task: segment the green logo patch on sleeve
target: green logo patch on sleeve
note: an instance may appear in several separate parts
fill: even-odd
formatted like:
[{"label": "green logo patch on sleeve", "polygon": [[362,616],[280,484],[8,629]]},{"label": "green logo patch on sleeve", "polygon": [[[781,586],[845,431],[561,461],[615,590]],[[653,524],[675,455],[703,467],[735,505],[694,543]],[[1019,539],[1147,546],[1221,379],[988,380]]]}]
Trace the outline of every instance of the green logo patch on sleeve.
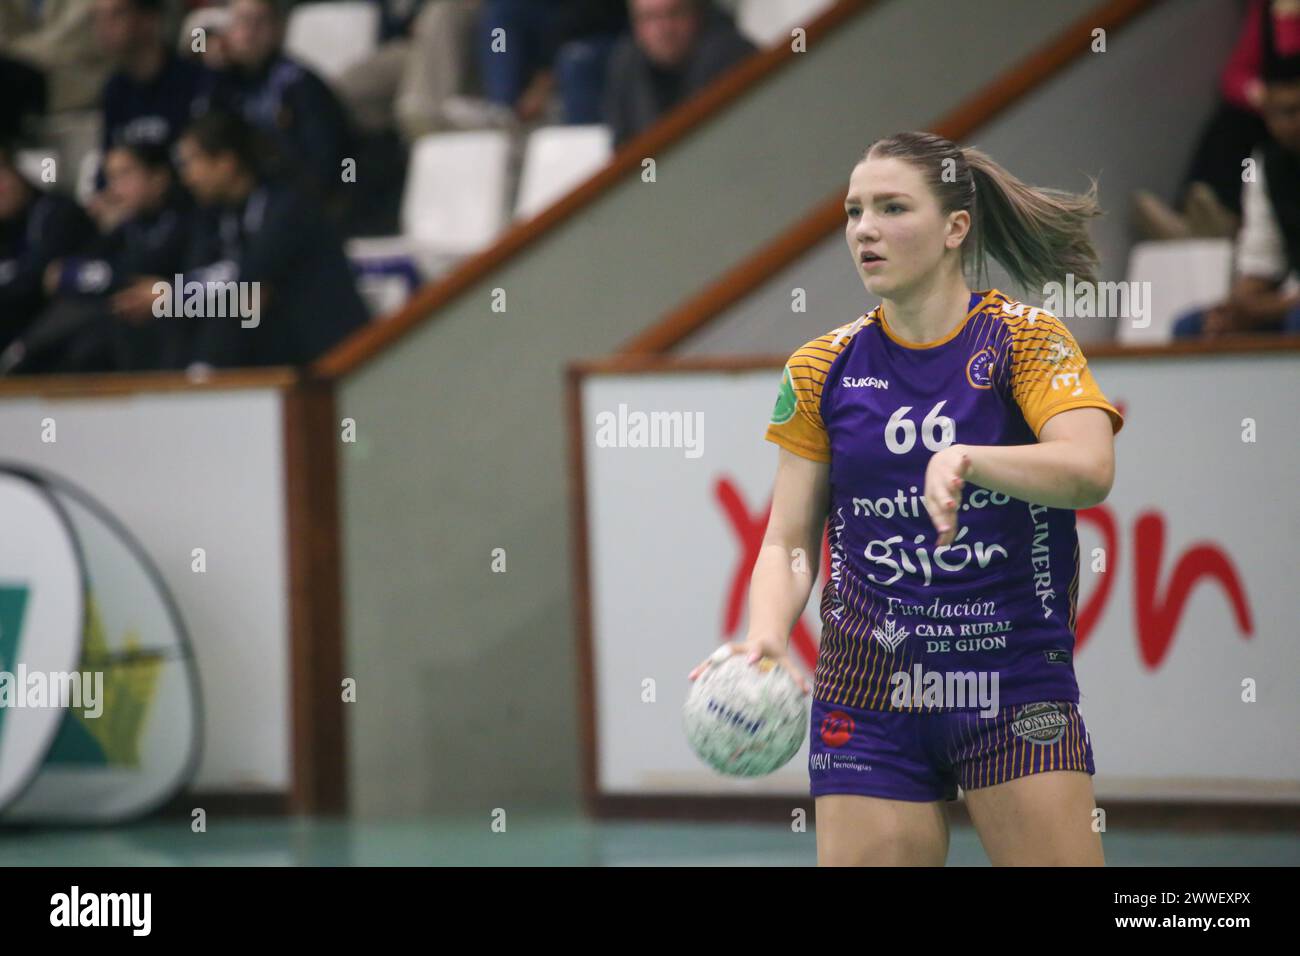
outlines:
[{"label": "green logo patch on sleeve", "polygon": [[770,419],[771,423],[777,425],[785,424],[793,418],[796,408],[796,401],[790,369],[788,365],[784,369],[777,400]]}]

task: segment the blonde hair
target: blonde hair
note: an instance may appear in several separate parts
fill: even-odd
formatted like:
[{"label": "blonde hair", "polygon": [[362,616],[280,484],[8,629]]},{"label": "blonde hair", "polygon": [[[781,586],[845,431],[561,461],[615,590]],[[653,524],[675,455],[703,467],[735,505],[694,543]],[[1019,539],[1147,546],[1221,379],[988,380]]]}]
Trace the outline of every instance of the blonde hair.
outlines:
[{"label": "blonde hair", "polygon": [[1056,189],[1033,186],[1023,182],[983,152],[971,147],[960,148],[945,138],[927,132],[904,132],[873,142],[862,155],[862,162],[871,157],[903,159],[920,169],[945,214],[962,209],[971,214],[971,230],[962,247],[962,268],[979,278],[979,287],[987,285],[987,260],[996,260],[1022,288],[1036,289],[1072,274],[1080,281],[1096,281],[1099,259],[1086,228],[1088,220],[1101,214],[1095,179],[1086,193],[1078,194]]}]

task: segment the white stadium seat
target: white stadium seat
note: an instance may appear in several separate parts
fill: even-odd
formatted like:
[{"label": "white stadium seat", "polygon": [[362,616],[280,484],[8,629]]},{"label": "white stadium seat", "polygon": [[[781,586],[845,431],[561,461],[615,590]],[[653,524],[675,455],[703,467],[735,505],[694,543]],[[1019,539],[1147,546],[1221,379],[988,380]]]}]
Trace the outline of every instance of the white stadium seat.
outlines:
[{"label": "white stadium seat", "polygon": [[[55,171],[54,176],[58,175],[58,151],[53,149],[24,148],[14,151],[14,165],[21,175],[33,183],[46,184],[46,169],[51,168]],[[48,160],[55,161],[51,167],[45,166]]]},{"label": "white stadium seat", "polygon": [[412,147],[401,210],[402,234],[418,243],[445,253],[467,255],[481,250],[494,240],[504,226],[510,143],[509,133],[498,130],[429,134],[418,139]]},{"label": "white stadium seat", "polygon": [[1150,283],[1149,324],[1141,328],[1135,326],[1132,318],[1119,318],[1116,331],[1117,340],[1124,344],[1159,344],[1171,341],[1174,321],[1187,310],[1220,302],[1227,296],[1231,280],[1233,242],[1228,239],[1190,239],[1143,242],[1134,246],[1129,256],[1128,281]]},{"label": "white stadium seat", "polygon": [[532,132],[527,141],[515,210],[516,219],[533,216],[588,178],[607,163],[613,151],[611,130],[603,125],[595,125],[542,127]]},{"label": "white stadium seat", "polygon": [[378,47],[381,14],[377,5],[365,2],[318,2],[300,4],[291,9],[286,30],[285,47],[287,53],[327,79],[337,78],[349,67],[364,59]]},{"label": "white stadium seat", "polygon": [[402,235],[350,239],[346,252],[362,276],[362,286],[373,311],[381,314],[389,311],[398,297],[397,285],[384,276],[408,262],[423,281],[434,281],[451,269],[457,262],[491,244],[505,227],[511,135],[499,130],[429,134],[416,141],[411,152],[401,211]]},{"label": "white stadium seat", "polygon": [[806,26],[832,4],[833,0],[740,0],[736,13],[736,24],[740,32],[758,46],[765,47],[777,42],[788,42],[791,29],[797,26]]}]

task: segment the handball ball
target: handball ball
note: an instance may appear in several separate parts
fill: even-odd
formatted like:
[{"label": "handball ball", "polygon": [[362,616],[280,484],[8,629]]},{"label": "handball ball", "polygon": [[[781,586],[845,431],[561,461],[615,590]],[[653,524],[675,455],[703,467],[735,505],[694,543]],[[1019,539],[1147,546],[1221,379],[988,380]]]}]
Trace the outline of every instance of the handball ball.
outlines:
[{"label": "handball ball", "polygon": [[759,776],[773,772],[787,763],[797,753],[807,732],[808,716],[804,696],[792,676],[774,661],[765,657],[750,665],[745,654],[732,654],[725,645],[693,684],[684,707],[684,720],[687,738],[699,758],[722,774],[738,776]]}]

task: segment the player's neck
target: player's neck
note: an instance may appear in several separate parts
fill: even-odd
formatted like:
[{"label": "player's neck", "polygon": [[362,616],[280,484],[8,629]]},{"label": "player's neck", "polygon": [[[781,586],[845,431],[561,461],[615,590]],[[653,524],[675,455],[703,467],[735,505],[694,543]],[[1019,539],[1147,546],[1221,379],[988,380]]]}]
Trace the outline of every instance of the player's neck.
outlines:
[{"label": "player's neck", "polygon": [[884,299],[882,305],[886,323],[896,336],[911,343],[923,344],[943,339],[964,320],[969,309],[970,290],[961,274],[957,273],[942,280],[911,290],[895,299]]}]

